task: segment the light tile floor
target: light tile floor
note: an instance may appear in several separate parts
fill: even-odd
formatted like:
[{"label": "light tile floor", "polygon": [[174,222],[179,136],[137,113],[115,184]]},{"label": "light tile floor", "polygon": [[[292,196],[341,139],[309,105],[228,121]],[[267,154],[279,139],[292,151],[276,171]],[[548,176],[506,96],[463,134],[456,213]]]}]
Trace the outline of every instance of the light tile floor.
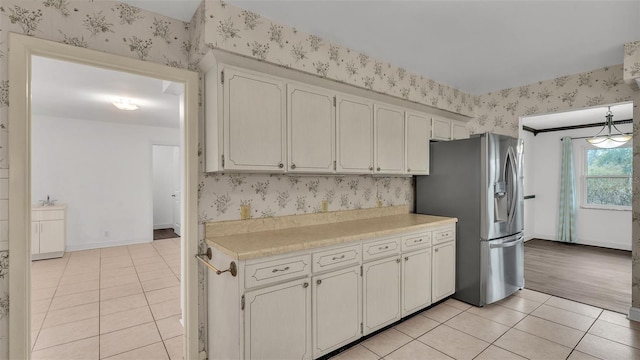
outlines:
[{"label": "light tile floor", "polygon": [[32,359],[88,360],[93,359],[134,359],[173,360],[182,358],[183,328],[179,321],[181,317],[180,300],[180,239],[155,240],[151,243],[65,253],[63,258],[36,261],[32,262]]},{"label": "light tile floor", "polygon": [[470,359],[487,360],[510,359],[543,359],[547,360],[564,359],[640,359],[640,324],[626,319],[625,315],[525,289],[500,302],[480,308],[450,299],[366,340],[331,359],[338,360],[356,359],[361,360],[373,360]]}]

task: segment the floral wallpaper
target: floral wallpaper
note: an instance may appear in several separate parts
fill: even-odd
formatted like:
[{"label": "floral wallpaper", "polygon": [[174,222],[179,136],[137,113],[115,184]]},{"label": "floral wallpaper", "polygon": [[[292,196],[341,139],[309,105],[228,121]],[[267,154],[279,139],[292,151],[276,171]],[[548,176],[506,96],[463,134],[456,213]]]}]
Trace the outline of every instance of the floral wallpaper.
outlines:
[{"label": "floral wallpaper", "polygon": [[[10,85],[8,81],[8,32],[15,32],[63,43],[180,68],[196,70],[199,60],[210,48],[218,48],[342,82],[469,116],[478,116],[468,124],[472,132],[492,131],[517,135],[517,116],[583,107],[592,104],[617,102],[634,98],[639,103],[638,95],[622,84],[622,65],[546,81],[476,97],[341,46],[262,17],[258,14],[216,1],[204,1],[189,24],[114,1],[30,0],[2,0],[0,7],[0,170],[7,175],[7,127]],[[198,194],[200,222],[240,219],[240,205],[251,205],[251,217],[261,217],[316,212],[321,210],[322,201],[327,200],[329,211],[393,205],[412,204],[413,186],[411,178],[390,178],[366,176],[299,176],[240,174],[200,174]],[[9,256],[5,246],[0,248],[0,359],[8,359],[8,272]],[[640,204],[634,196],[634,306],[640,306],[640,230],[636,231],[640,222]],[[206,309],[200,308],[200,348],[206,347]],[[205,273],[200,271],[200,304],[206,304],[204,288]],[[640,143],[634,153],[635,168],[640,169]],[[640,176],[634,176],[634,195],[640,194]],[[625,62],[625,75],[633,71]],[[639,128],[634,125],[634,138]]]},{"label": "floral wallpaper", "polygon": [[274,22],[257,14],[220,1],[204,1],[196,13],[194,19],[204,31],[202,35],[192,35],[193,61],[202,56],[211,48],[217,48],[342,82],[468,116],[473,116],[476,97],[451,87],[409,72],[405,69],[376,59],[323,39],[315,35],[302,32],[292,27]]},{"label": "floral wallpaper", "polygon": [[624,80],[630,83],[635,79],[640,78],[640,41],[633,42],[627,43],[624,46]]}]

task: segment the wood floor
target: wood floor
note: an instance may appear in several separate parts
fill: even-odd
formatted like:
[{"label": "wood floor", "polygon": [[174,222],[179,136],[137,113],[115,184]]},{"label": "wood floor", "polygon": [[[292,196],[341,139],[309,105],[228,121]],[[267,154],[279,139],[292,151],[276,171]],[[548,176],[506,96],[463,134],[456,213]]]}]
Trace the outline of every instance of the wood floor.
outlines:
[{"label": "wood floor", "polygon": [[525,288],[572,300],[626,314],[631,306],[631,252],[583,245],[563,243],[545,240],[533,239],[525,243]]},{"label": "wood floor", "polygon": [[175,233],[172,228],[167,228],[169,229],[158,229],[153,231],[153,240],[158,240],[174,238],[179,238],[180,236],[176,234]]}]

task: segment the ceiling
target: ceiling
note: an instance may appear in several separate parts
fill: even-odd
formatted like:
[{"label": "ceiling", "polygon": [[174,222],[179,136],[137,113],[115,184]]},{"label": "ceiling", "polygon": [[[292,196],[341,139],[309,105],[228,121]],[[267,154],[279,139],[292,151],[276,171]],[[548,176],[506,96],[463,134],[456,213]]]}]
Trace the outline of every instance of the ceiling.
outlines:
[{"label": "ceiling", "polygon": [[[32,114],[76,119],[102,121],[149,126],[179,128],[179,96],[163,92],[164,85],[162,80],[111,70],[41,57],[32,56]],[[130,98],[140,109],[133,111],[118,110],[111,102],[122,97]]]},{"label": "ceiling", "polygon": [[[336,0],[330,1],[308,0],[289,1],[259,0],[226,0],[231,4],[259,13],[265,17],[348,47],[475,95],[623,63],[623,43],[640,40],[640,1],[547,1],[539,0],[517,1],[410,1],[392,0],[372,1]],[[189,21],[200,1],[126,0],[125,2],[172,17],[183,16],[182,20]]]}]

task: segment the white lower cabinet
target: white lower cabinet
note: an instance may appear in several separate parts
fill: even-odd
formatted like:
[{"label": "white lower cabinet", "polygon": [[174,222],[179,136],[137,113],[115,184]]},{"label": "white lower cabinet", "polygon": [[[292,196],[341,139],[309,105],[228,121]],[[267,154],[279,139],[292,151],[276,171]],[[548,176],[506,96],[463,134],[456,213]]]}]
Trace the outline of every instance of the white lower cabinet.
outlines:
[{"label": "white lower cabinet", "polygon": [[36,260],[43,259],[62,257],[65,250],[66,228],[66,208],[63,206],[43,206],[32,208],[32,223],[31,246],[32,259]]},{"label": "white lower cabinet", "polygon": [[209,273],[208,280],[209,359],[313,359],[321,357],[364,336],[381,329],[452,294],[455,290],[455,226],[441,226],[386,238],[370,239],[317,249],[248,260],[235,260],[220,251],[214,251],[211,263],[218,268],[226,268],[231,261],[237,262],[238,275]]},{"label": "white lower cabinet", "polygon": [[307,278],[248,292],[245,295],[244,331],[245,359],[311,359],[311,336],[310,332],[311,308],[311,291],[308,277]]},{"label": "white lower cabinet", "polygon": [[439,244],[433,246],[433,263],[432,272],[433,290],[432,301],[436,302],[447,297],[455,292],[455,262],[456,258],[455,245],[455,240]]},{"label": "white lower cabinet", "polygon": [[401,273],[399,256],[394,256],[363,264],[363,336],[394,322],[401,319],[400,302]]},{"label": "white lower cabinet", "polygon": [[402,316],[405,316],[428,306],[431,304],[431,248],[406,254],[403,254],[402,271]]},{"label": "white lower cabinet", "polygon": [[312,282],[312,299],[313,357],[317,358],[360,338],[361,334],[361,284],[360,265],[313,277]]}]

